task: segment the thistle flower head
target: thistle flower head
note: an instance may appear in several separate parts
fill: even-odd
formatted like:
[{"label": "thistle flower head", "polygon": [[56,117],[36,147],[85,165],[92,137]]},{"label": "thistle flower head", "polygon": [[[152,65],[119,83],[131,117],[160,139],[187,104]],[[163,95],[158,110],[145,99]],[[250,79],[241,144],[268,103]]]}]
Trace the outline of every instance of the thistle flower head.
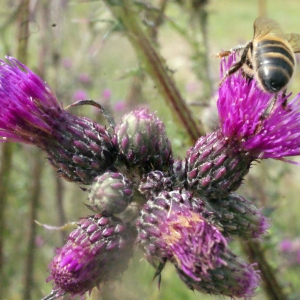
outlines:
[{"label": "thistle flower head", "polygon": [[0,133],[1,137],[27,143],[38,143],[41,138],[40,135],[51,135],[53,129],[51,125],[50,119],[59,117],[62,113],[63,109],[46,83],[28,68],[24,65],[12,57],[8,57],[8,63],[4,61],[0,60]]},{"label": "thistle flower head", "polygon": [[95,178],[94,182],[89,190],[89,195],[88,200],[93,204],[89,207],[96,212],[99,212],[106,215],[110,215],[117,214],[123,212],[132,201],[133,192],[133,188],[132,184],[122,173],[109,171]]},{"label": "thistle flower head", "polygon": [[224,263],[220,258],[221,254],[226,251],[227,244],[225,239],[216,227],[209,224],[204,217],[205,213],[203,206],[203,202],[199,199],[193,197],[192,194],[186,191],[174,191],[168,192],[164,191],[156,197],[145,204],[140,217],[137,222],[138,234],[137,242],[143,247],[146,255],[146,259],[155,267],[168,261],[177,264],[185,274],[198,282],[203,274],[207,275],[208,270],[213,269]]},{"label": "thistle flower head", "polygon": [[[278,96],[274,107],[270,113],[263,117],[264,114],[269,104],[273,99],[274,95],[262,91],[255,79],[250,81],[245,78],[241,70],[229,76],[228,76],[222,85],[219,90],[218,109],[222,132],[224,138],[237,141],[237,144],[241,151],[247,152],[259,159],[272,158],[279,159],[288,156],[300,155],[300,93],[294,99],[290,100],[290,95],[286,96],[281,93]],[[221,64],[221,77],[225,73],[236,60],[236,55],[232,53],[227,62],[224,58]],[[288,105],[283,105],[286,101]]]},{"label": "thistle flower head", "polygon": [[211,225],[202,217],[199,214],[192,212],[189,217],[186,213],[186,215],[176,217],[173,215],[173,220],[168,221],[168,230],[162,233],[163,237],[167,242],[173,254],[172,262],[179,266],[182,271],[187,275],[197,281],[201,281],[202,276],[208,275],[208,271],[216,268],[225,263],[221,258],[221,255],[226,249],[227,244],[225,239],[217,228]]},{"label": "thistle flower head", "polygon": [[[187,180],[188,186],[202,196],[216,199],[226,197],[240,186],[244,177],[248,173],[251,163],[257,159],[275,158],[285,160],[286,156],[300,155],[300,94],[290,101],[288,96],[279,94],[274,107],[270,112],[266,113],[275,94],[265,93],[258,85],[255,79],[251,80],[245,78],[241,70],[227,77],[219,89],[218,108],[220,123],[220,129],[212,133],[199,138],[195,145],[189,149],[186,156],[187,166]],[[232,53],[227,62],[224,58],[221,64],[221,78],[236,60],[236,56]]]},{"label": "thistle flower head", "polygon": [[224,263],[213,269],[208,270],[207,274],[203,274],[200,280],[196,280],[186,274],[179,265],[175,265],[177,272],[181,280],[192,290],[196,290],[203,293],[211,294],[228,296],[232,298],[236,298],[251,299],[254,295],[254,290],[258,287],[260,280],[259,272],[255,269],[255,265],[248,265],[230,251],[220,254]]},{"label": "thistle flower head", "polygon": [[216,131],[201,137],[196,141],[195,145],[188,150],[186,156],[187,168],[186,166],[187,178],[187,183],[191,189],[195,190],[201,196],[216,199],[225,197],[240,186],[243,180],[243,177],[248,173],[251,163],[256,158],[240,150],[239,146],[236,141],[229,140],[223,137],[221,130]]},{"label": "thistle flower head", "polygon": [[112,280],[116,280],[127,267],[128,262],[132,255],[133,245],[133,237],[131,231],[124,225],[120,219],[113,217],[105,217],[99,214],[80,220],[77,229],[70,233],[67,243],[60,249],[56,250],[56,255],[49,266],[51,274],[46,281],[54,280],[54,288],[57,296],[69,293],[73,296],[77,295],[81,295],[104,282]]},{"label": "thistle flower head", "polygon": [[154,114],[150,114],[146,109],[132,111],[125,115],[117,126],[115,130],[117,137],[120,151],[125,158],[127,164],[131,166],[137,166],[143,169],[143,173],[155,170],[163,170],[167,169],[171,161],[172,153],[171,145],[167,137],[164,124]]},{"label": "thistle flower head", "polygon": [[2,61],[0,63],[0,135],[3,139],[1,141],[9,140],[28,143],[36,146],[47,152],[50,162],[65,179],[86,184],[90,184],[95,177],[100,174],[113,165],[117,157],[117,145],[115,140],[103,126],[95,123],[90,119],[73,115],[62,108],[46,83],[29,69],[13,58],[8,58],[9,63]]},{"label": "thistle flower head", "polygon": [[224,236],[232,236],[237,235],[244,239],[251,238],[258,238],[262,235],[266,233],[270,226],[267,218],[263,214],[261,210],[257,208],[254,204],[243,197],[232,193],[225,198],[213,199],[207,199],[209,205],[214,212],[214,216],[217,222],[222,225],[223,230],[222,232]]}]

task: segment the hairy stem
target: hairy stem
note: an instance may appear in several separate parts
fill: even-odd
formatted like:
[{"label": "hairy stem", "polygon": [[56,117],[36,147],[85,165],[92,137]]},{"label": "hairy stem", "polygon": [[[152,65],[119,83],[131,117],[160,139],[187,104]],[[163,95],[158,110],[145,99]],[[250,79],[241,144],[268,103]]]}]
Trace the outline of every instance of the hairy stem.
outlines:
[{"label": "hairy stem", "polygon": [[41,191],[41,178],[43,166],[42,159],[42,155],[40,149],[32,149],[32,155],[34,159],[31,177],[32,179],[32,183],[30,191],[29,200],[30,207],[29,212],[29,221],[28,219],[29,235],[27,245],[27,251],[25,263],[24,279],[24,283],[23,300],[32,299],[32,292],[34,284],[33,278],[35,261],[34,261],[36,249],[35,243],[36,233],[36,225],[35,221],[37,218],[37,213]]},{"label": "hairy stem", "polygon": [[1,284],[0,285],[0,295],[5,296],[6,287],[8,283],[8,279],[5,275],[4,268],[4,260],[5,262],[4,253],[4,249],[5,215],[5,209],[6,207],[9,188],[10,177],[12,160],[13,149],[12,148],[12,144],[4,143],[1,148],[1,152],[0,185],[0,231],[0,280]]},{"label": "hairy stem", "polygon": [[128,38],[136,52],[146,72],[150,75],[158,90],[163,96],[166,102],[171,108],[174,114],[186,130],[192,142],[197,140],[204,132],[198,126],[175,84],[173,79],[169,75],[163,59],[161,57],[153,45],[150,39],[146,34],[142,27],[141,23],[138,17],[138,13],[135,10],[131,0],[116,1],[108,0],[104,0],[104,1],[114,15],[120,22],[123,26]]},{"label": "hairy stem", "polygon": [[261,244],[259,241],[249,241],[247,242],[242,242],[242,248],[244,252],[248,257],[249,260],[254,263],[257,263],[259,268],[262,279],[262,285],[266,296],[271,300],[284,300],[289,298],[284,292],[283,288],[278,281],[275,275],[274,270],[270,265],[267,260]]}]

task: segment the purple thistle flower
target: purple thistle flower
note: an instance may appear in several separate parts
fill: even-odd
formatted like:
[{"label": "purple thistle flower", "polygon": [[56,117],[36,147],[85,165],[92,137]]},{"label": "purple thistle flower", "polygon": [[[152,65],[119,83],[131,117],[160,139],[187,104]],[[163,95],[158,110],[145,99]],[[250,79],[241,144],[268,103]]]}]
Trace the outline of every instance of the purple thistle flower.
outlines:
[{"label": "purple thistle flower", "polygon": [[97,215],[82,219],[79,221],[77,229],[70,233],[67,243],[60,249],[56,250],[56,255],[51,263],[49,267],[51,274],[46,281],[54,280],[53,295],[58,296],[68,293],[73,296],[77,295],[81,295],[95,287],[99,287],[101,283],[118,279],[123,272],[127,269],[128,262],[132,255],[134,236],[130,229],[125,226],[120,219],[113,217],[107,217],[97,214]]},{"label": "purple thistle flower", "polygon": [[232,298],[238,298],[251,299],[254,295],[254,290],[258,287],[260,280],[259,272],[255,270],[255,264],[250,265],[245,263],[230,251],[228,251],[220,257],[225,262],[216,268],[208,270],[208,274],[202,275],[201,280],[195,280],[186,274],[179,265],[175,265],[177,272],[181,280],[186,284],[189,289],[198,291],[204,293],[211,294],[228,296]]},{"label": "purple thistle flower", "polygon": [[[272,158],[281,159],[287,156],[295,156],[300,154],[300,93],[294,99],[289,100],[290,95],[286,96],[279,94],[274,108],[271,113],[264,118],[262,116],[274,96],[261,90],[255,80],[250,81],[244,78],[241,70],[228,77],[222,85],[219,90],[218,108],[223,138],[231,140],[235,140],[241,152],[246,152],[260,159]],[[229,57],[227,63],[224,58],[221,65],[221,76],[227,71],[234,62],[235,58],[235,53]],[[288,101],[286,107],[282,104]]]},{"label": "purple thistle flower", "polygon": [[[300,155],[300,93],[293,100],[288,101],[289,96],[279,95],[274,108],[269,114],[264,115],[274,95],[263,92],[255,80],[250,81],[245,78],[240,70],[232,75],[228,76],[219,89],[218,107],[220,122],[220,129],[212,133],[199,138],[195,145],[187,151],[187,183],[190,188],[197,191],[199,195],[216,199],[226,197],[240,186],[244,177],[248,172],[252,162],[258,159],[274,158],[286,161],[286,156]],[[221,65],[221,78],[235,61],[235,54],[231,54],[227,62],[224,58]],[[288,102],[286,106],[282,105]]]},{"label": "purple thistle flower", "polygon": [[199,281],[203,275],[207,275],[209,270],[214,269],[225,263],[220,257],[227,250],[227,242],[217,228],[207,222],[204,217],[205,213],[203,206],[203,202],[199,199],[195,198],[187,191],[176,191],[168,192],[164,191],[152,200],[148,201],[144,206],[140,217],[136,223],[138,230],[138,236],[137,241],[144,249],[146,258],[156,269],[167,261],[169,261],[179,266],[182,271],[188,276],[194,280]]},{"label": "purple thistle flower", "polygon": [[40,139],[37,135],[40,133],[50,135],[53,130],[48,121],[50,117],[46,113],[52,114],[52,117],[62,114],[63,109],[50,89],[41,79],[25,66],[13,58],[9,57],[10,66],[4,61],[0,61],[0,98],[1,104],[0,117],[0,133],[2,137],[28,143],[32,143]]},{"label": "purple thistle flower", "polygon": [[227,244],[225,239],[217,228],[211,225],[202,217],[199,214],[182,209],[182,217],[172,213],[169,218],[168,230],[162,232],[163,237],[167,242],[173,254],[172,262],[176,263],[184,273],[194,280],[200,281],[202,277],[208,274],[208,271],[216,268],[225,263],[221,258],[221,254],[226,251]]},{"label": "purple thistle flower", "polygon": [[63,109],[52,92],[45,82],[25,66],[13,58],[9,57],[9,63],[0,60],[0,131],[1,141],[14,141],[32,144],[47,152],[50,162],[66,180],[87,184],[91,183],[94,178],[113,165],[117,157],[117,145],[115,140],[103,126],[95,123],[90,119],[73,115]]}]

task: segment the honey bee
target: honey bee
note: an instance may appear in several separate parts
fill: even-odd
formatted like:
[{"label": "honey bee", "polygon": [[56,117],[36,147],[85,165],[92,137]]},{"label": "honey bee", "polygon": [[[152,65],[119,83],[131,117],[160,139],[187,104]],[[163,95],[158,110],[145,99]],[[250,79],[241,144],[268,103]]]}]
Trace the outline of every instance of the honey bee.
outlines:
[{"label": "honey bee", "polygon": [[277,22],[271,19],[263,17],[258,17],[254,23],[254,36],[252,40],[245,45],[235,47],[228,51],[224,51],[218,54],[218,57],[223,57],[227,56],[233,52],[243,50],[239,61],[234,64],[226,73],[220,84],[229,76],[242,68],[244,75],[249,79],[254,78],[262,90],[276,95],[270,103],[263,115],[267,115],[271,112],[275,104],[279,92],[282,91],[285,93],[287,85],[292,77],[296,63],[295,55],[294,53],[300,52],[300,35],[295,33],[285,34],[280,27]]}]

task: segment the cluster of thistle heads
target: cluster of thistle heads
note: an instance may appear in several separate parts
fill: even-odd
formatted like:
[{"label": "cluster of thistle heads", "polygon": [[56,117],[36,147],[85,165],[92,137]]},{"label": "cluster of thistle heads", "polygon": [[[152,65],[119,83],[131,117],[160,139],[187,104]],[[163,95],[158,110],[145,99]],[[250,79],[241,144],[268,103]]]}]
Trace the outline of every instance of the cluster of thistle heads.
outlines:
[{"label": "cluster of thistle heads", "polygon": [[[64,246],[57,250],[49,268],[50,274],[48,281],[53,281],[53,290],[45,299],[54,299],[66,294],[83,296],[95,287],[120,278],[126,269],[136,247],[142,249],[146,260],[154,267],[154,275],[160,277],[166,264],[172,264],[179,277],[189,289],[205,293],[248,299],[252,297],[260,281],[259,272],[253,264],[248,264],[234,254],[228,246],[228,239],[237,236],[247,240],[261,237],[269,227],[267,219],[253,203],[236,193],[252,163],[261,159],[273,158],[287,161],[286,157],[300,155],[300,95],[290,101],[289,96],[279,95],[274,109],[266,116],[265,112],[273,96],[260,90],[254,80],[246,80],[239,71],[226,79],[218,91],[218,102],[219,126],[217,130],[199,138],[182,158],[175,158],[163,123],[156,115],[145,110],[136,110],[125,115],[117,125],[111,120],[108,128],[87,118],[74,115],[62,107],[44,81],[17,60],[9,57],[6,61],[0,61],[0,135],[3,141],[16,141],[35,145],[45,151],[49,162],[64,179],[86,187],[91,215],[81,218],[75,230],[71,232]],[[221,78],[235,61],[235,54],[221,62]]]}]

